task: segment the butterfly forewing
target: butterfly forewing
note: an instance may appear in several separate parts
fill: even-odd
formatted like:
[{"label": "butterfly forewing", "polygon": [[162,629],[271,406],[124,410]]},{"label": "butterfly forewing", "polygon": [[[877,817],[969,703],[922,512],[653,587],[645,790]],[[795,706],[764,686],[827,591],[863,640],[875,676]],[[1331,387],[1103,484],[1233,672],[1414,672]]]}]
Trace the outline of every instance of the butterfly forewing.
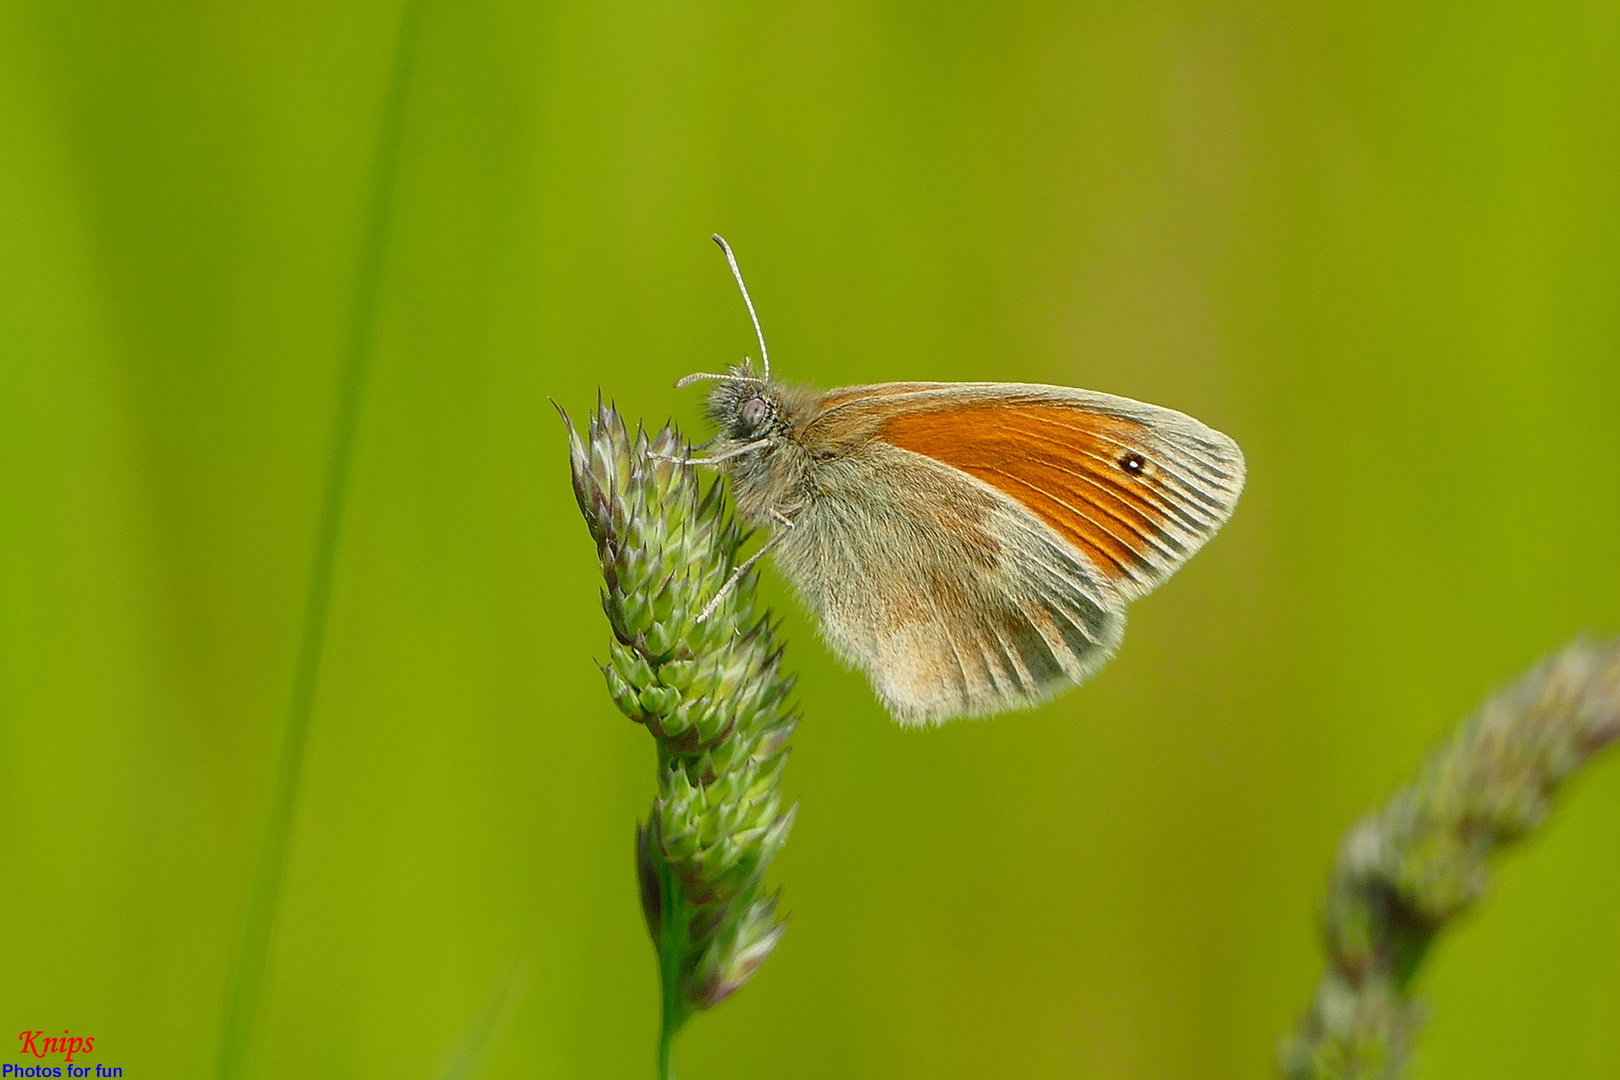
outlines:
[{"label": "butterfly forewing", "polygon": [[1178,412],[1107,395],[1056,387],[997,384],[922,387],[911,384],[905,393],[862,396],[858,390],[840,392],[838,411],[869,413],[871,436],[961,470],[1019,504],[1079,551],[1103,579],[1129,599],[1155,588],[1211,536],[1231,514],[1244,482],[1242,453],[1229,438]]}]

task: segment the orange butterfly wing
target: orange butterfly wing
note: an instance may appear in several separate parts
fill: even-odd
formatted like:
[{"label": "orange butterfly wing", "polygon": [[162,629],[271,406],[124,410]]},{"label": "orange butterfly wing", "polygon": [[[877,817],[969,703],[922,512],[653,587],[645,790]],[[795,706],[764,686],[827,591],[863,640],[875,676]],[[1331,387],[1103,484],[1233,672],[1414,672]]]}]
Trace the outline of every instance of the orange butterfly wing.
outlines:
[{"label": "orange butterfly wing", "polygon": [[1012,384],[909,384],[899,393],[882,393],[887,387],[856,388],[827,395],[833,410],[863,413],[865,434],[960,470],[1018,503],[1080,552],[1101,577],[1128,598],[1142,595],[1164,581],[1227,521],[1242,489],[1245,473],[1243,456],[1233,440],[1178,412],[1109,395],[1058,387]]}]

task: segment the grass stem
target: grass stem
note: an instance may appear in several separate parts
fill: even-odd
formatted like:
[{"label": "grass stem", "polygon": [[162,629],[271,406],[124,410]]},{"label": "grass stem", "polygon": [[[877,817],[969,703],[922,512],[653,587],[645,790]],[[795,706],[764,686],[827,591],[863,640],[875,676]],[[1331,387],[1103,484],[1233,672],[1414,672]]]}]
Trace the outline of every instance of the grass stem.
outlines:
[{"label": "grass stem", "polygon": [[673,1046],[675,1037],[691,1014],[682,994],[681,982],[682,968],[687,961],[685,933],[681,921],[687,917],[685,905],[675,901],[679,885],[665,867],[659,872],[661,895],[667,899],[662,905],[659,931],[658,952],[661,992],[661,1022],[658,1073],[659,1080],[673,1080]]}]

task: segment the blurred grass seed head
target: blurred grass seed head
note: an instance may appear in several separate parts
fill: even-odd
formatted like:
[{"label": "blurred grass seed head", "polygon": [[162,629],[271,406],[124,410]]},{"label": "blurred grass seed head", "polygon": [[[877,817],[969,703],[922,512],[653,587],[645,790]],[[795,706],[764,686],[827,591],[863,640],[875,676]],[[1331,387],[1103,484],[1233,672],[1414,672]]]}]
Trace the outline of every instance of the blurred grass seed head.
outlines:
[{"label": "blurred grass seed head", "polygon": [[1397,793],[1383,809],[1359,821],[1344,837],[1323,919],[1328,961],[1311,1009],[1279,1054],[1285,1080],[1392,1080],[1402,1072],[1424,1015],[1421,1006],[1408,996],[1411,980],[1436,935],[1486,894],[1490,881],[1489,858],[1534,830],[1550,813],[1552,796],[1575,771],[1620,737],[1620,643],[1580,640],[1543,662],[1490,699],[1427,761],[1415,783]]}]

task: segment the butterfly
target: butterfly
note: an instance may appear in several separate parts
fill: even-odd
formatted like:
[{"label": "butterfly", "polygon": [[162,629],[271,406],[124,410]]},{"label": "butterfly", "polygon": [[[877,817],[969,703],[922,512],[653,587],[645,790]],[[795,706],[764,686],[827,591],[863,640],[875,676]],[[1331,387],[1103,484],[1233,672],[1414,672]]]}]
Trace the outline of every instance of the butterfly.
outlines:
[{"label": "butterfly", "polygon": [[696,373],[675,385],[713,380],[706,411],[718,432],[688,464],[710,465],[727,474],[740,518],[773,531],[768,541],[736,570],[699,618],[711,614],[721,595],[768,552],[794,587],[836,654],[867,672],[878,697],[900,724],[918,725],[1030,706],[1090,676],[1112,655],[1123,635],[1126,604],[1160,586],[1230,518],[1245,482],[1245,459],[1234,440],[1175,410],[1088,390],[1039,384],[894,382],[819,391],[773,381],[760,324],[731,248],[716,234],[743,295],[759,341],[763,371],[756,376],[748,359],[723,374]]}]

